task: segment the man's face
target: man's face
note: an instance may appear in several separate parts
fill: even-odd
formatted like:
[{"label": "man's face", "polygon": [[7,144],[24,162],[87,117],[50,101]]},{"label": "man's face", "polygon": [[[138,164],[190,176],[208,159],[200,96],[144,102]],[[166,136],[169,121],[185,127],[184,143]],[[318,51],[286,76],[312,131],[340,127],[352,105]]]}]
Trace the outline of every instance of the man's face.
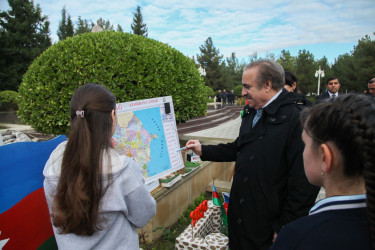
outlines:
[{"label": "man's face", "polygon": [[242,80],[243,89],[242,90],[242,95],[246,98],[248,102],[250,107],[253,108],[257,109],[261,108],[267,103],[269,99],[266,93],[265,85],[263,83],[262,85],[260,89],[259,89],[258,85],[255,81],[256,78],[258,73],[258,67],[254,67],[247,70],[243,73]]},{"label": "man's face", "polygon": [[371,96],[375,96],[375,82],[373,83],[369,83],[368,86],[369,92]]},{"label": "man's face", "polygon": [[339,79],[332,79],[334,80],[330,80],[327,84],[326,87],[330,93],[335,94],[339,91],[341,85],[340,84],[338,80]]}]

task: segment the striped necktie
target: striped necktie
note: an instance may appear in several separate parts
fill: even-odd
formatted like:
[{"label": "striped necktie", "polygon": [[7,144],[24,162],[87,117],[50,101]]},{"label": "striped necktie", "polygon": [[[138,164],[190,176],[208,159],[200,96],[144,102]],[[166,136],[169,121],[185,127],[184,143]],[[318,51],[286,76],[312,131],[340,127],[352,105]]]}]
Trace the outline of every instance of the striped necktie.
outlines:
[{"label": "striped necktie", "polygon": [[252,126],[253,127],[255,126],[258,121],[261,117],[262,115],[263,109],[259,109],[255,111],[257,112],[256,113],[253,119]]}]

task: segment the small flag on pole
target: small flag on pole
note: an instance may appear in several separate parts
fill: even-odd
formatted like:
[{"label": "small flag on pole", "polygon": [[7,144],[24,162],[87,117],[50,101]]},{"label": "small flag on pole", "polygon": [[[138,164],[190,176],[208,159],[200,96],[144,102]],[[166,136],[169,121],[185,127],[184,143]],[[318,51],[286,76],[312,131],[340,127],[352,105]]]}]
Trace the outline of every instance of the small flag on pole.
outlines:
[{"label": "small flag on pole", "polygon": [[230,193],[224,192],[222,192],[223,198],[224,198],[224,202],[223,206],[226,212],[226,214],[228,214],[228,210],[229,202]]},{"label": "small flag on pole", "polygon": [[227,221],[227,217],[226,212],[219,197],[218,193],[214,185],[213,186],[213,204],[219,206],[220,206],[222,211],[221,212],[223,224],[226,226],[228,225]]}]

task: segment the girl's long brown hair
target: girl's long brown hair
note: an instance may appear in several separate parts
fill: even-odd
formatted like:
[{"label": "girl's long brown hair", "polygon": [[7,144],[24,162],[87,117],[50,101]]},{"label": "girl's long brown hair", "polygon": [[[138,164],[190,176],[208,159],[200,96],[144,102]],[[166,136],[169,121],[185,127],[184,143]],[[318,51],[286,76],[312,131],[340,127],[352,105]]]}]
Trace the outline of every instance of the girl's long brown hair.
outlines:
[{"label": "girl's long brown hair", "polygon": [[[71,122],[71,129],[63,157],[61,169],[61,173],[53,203],[52,212],[53,223],[58,229],[61,234],[73,233],[77,235],[92,235],[95,231],[100,230],[99,215],[99,207],[100,201],[106,189],[103,185],[103,170],[102,161],[104,149],[111,148],[112,124],[111,113],[116,107],[116,103],[115,96],[103,86],[96,84],[86,84],[78,89],[74,94],[71,100],[70,108]],[[76,111],[83,111],[83,118],[80,112],[77,116]]]}]

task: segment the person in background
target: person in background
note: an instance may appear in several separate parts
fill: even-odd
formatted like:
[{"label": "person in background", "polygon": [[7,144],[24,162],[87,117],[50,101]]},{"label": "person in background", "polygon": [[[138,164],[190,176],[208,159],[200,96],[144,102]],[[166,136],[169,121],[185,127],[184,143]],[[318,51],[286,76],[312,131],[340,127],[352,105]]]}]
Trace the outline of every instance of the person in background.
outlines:
[{"label": "person in background", "polygon": [[297,92],[297,78],[293,73],[289,71],[285,71],[285,83],[284,88],[290,92]]},{"label": "person in background", "polygon": [[372,78],[368,83],[368,87],[369,93],[374,100],[375,98],[375,78]]},{"label": "person in background", "polygon": [[230,90],[232,91],[228,92],[228,101],[229,105],[233,106],[234,104],[235,99],[234,90]]},{"label": "person in background", "polygon": [[244,113],[238,137],[234,142],[216,145],[201,145],[198,140],[189,140],[186,145],[187,149],[191,149],[205,161],[229,162],[236,161],[231,190],[228,214],[228,222],[229,244],[230,249],[268,249],[281,228],[288,223],[307,214],[314,203],[319,189],[309,184],[304,172],[302,159],[303,145],[301,138],[302,129],[299,120],[299,114],[304,105],[296,104],[290,93],[284,89],[284,71],[280,64],[270,60],[261,60],[251,63],[245,67],[242,78],[242,95],[247,99],[248,103],[244,108]]},{"label": "person in background", "polygon": [[156,202],[145,187],[142,171],[134,159],[118,154],[112,147],[111,138],[117,126],[116,105],[115,96],[103,86],[96,84],[86,84],[76,90],[71,100],[70,109],[71,128],[68,140],[58,145],[49,158],[43,171],[44,178],[44,190],[50,213],[55,237],[59,249],[139,249],[139,241],[136,228],[144,227],[156,212]]},{"label": "person in background", "polygon": [[218,93],[216,95],[216,102],[217,102],[221,103],[222,99],[222,95],[221,90],[218,90]]},{"label": "person in background", "polygon": [[324,93],[318,96],[316,96],[315,103],[319,103],[324,101],[325,99],[334,98],[338,96],[339,95],[339,91],[341,84],[339,83],[339,79],[336,77],[330,77],[327,79],[327,83],[326,86],[327,92]]},{"label": "person in background", "polygon": [[375,249],[375,163],[374,159],[375,147],[375,102],[368,96],[356,94],[340,96],[327,102],[316,105],[303,111],[301,115],[301,121],[304,129],[302,135],[305,146],[303,155],[305,171],[309,181],[313,185],[325,187],[326,198],[318,201],[310,211],[309,216],[304,217],[289,224],[282,229],[271,249],[299,249],[303,250],[316,249]]},{"label": "person in background", "polygon": [[224,88],[222,95],[222,100],[223,106],[226,106],[227,102],[228,93],[227,93],[225,89]]},{"label": "person in background", "polygon": [[298,92],[297,79],[297,78],[293,73],[289,71],[285,71],[285,83],[284,88],[290,92],[291,92],[293,97],[299,105],[300,104],[307,106],[312,106],[313,103],[309,100],[302,94]]}]

